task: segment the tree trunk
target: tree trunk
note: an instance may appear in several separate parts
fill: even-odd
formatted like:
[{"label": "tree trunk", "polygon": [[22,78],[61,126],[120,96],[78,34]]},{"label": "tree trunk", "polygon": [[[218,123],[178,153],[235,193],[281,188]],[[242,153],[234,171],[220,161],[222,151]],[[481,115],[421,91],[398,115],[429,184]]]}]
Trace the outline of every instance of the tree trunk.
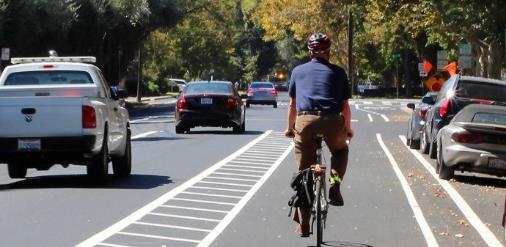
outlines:
[{"label": "tree trunk", "polygon": [[412,96],[411,84],[410,63],[409,49],[404,49],[403,52],[403,62],[404,78],[405,92],[405,96],[409,98]]},{"label": "tree trunk", "polygon": [[479,72],[479,76],[483,77],[487,77],[487,72],[488,72],[487,68],[488,62],[487,64],[488,50],[482,46],[480,46],[479,67],[480,71]]},{"label": "tree trunk", "polygon": [[488,48],[487,73],[489,78],[500,79],[501,75],[501,71],[502,55],[502,50],[499,44],[500,43],[496,41],[492,41],[489,45]]}]

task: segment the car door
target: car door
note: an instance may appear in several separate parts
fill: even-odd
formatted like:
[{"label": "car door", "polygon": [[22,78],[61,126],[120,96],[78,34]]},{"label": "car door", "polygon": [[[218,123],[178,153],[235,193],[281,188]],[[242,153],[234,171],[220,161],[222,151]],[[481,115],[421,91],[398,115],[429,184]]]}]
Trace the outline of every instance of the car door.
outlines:
[{"label": "car door", "polygon": [[111,89],[100,70],[96,70],[96,71],[100,78],[100,83],[105,93],[106,97],[106,106],[107,111],[108,131],[109,146],[108,147],[113,154],[119,151],[125,135],[124,132],[122,112],[121,113],[120,108],[119,101],[113,99],[111,93]]}]

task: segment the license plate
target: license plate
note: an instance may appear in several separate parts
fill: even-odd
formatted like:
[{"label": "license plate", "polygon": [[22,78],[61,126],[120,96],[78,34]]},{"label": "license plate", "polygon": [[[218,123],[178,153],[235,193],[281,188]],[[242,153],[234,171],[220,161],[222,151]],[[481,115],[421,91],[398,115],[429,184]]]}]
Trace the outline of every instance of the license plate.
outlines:
[{"label": "license plate", "polygon": [[489,164],[488,164],[490,168],[501,169],[506,170],[506,160],[497,159],[493,158],[489,159]]},{"label": "license plate", "polygon": [[18,150],[21,151],[40,151],[41,149],[41,143],[40,139],[19,139],[18,142]]},{"label": "license plate", "polygon": [[201,98],[201,99],[200,103],[206,105],[212,104],[213,103],[212,98]]}]

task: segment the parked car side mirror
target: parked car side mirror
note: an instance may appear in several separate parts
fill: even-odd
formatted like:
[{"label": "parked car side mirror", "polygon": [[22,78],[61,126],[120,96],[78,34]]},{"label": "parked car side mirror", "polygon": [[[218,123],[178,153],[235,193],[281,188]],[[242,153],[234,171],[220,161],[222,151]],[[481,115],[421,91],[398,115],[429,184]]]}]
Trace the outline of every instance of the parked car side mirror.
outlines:
[{"label": "parked car side mirror", "polygon": [[128,97],[128,93],[127,90],[118,88],[116,87],[111,87],[111,98],[115,100],[123,99]]},{"label": "parked car side mirror", "polygon": [[407,107],[413,110],[415,109],[415,104],[413,103],[409,103],[408,102]]}]

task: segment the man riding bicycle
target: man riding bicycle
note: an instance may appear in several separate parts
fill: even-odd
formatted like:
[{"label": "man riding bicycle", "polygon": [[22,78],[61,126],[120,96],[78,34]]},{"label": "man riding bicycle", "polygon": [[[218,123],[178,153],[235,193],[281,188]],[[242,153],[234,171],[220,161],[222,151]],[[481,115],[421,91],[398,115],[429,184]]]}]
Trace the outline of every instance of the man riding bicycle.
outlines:
[{"label": "man riding bicycle", "polygon": [[[331,153],[331,170],[330,179],[331,187],[329,191],[329,204],[336,206],[343,206],[344,202],[340,190],[340,185],[346,171],[348,156],[348,148],[347,141],[353,137],[353,131],[351,127],[351,113],[348,101],[351,95],[346,72],[340,67],[329,62],[331,41],[327,34],[317,33],[310,36],[308,46],[310,61],[293,69],[289,87],[289,93],[290,99],[288,111],[288,125],[285,133],[286,137],[294,138],[295,148],[295,156],[299,171],[309,168],[316,161],[316,147],[315,138],[318,134],[322,134],[323,138]],[[294,220],[298,222],[297,232],[303,237],[309,236],[309,228],[310,208],[298,208],[294,214]]]}]

